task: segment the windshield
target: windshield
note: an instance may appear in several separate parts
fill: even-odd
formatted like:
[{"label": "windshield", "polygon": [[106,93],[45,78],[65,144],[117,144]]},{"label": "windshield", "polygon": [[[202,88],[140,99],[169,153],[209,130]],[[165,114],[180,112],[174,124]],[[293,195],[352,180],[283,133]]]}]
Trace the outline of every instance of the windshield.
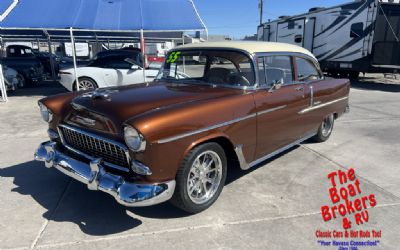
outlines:
[{"label": "windshield", "polygon": [[188,51],[184,50],[182,51],[172,51],[167,57],[164,65],[156,79],[159,80],[167,80],[185,83],[208,84],[227,86],[253,86],[255,83],[255,76],[252,61],[246,54],[234,51],[212,50],[192,50]]}]

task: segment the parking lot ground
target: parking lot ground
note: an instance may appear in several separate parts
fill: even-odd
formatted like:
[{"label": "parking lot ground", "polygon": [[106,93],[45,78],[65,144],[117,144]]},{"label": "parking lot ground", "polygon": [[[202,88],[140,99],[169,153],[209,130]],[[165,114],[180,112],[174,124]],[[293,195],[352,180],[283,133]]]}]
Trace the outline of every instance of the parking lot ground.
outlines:
[{"label": "parking lot ground", "polygon": [[226,185],[218,201],[208,211],[195,215],[187,215],[167,203],[147,208],[126,208],[116,203],[111,196],[103,193],[90,191],[82,184],[72,180],[54,169],[46,169],[42,163],[33,161],[33,153],[40,142],[47,140],[46,125],[41,119],[36,101],[44,96],[65,91],[54,83],[47,83],[39,88],[21,90],[9,98],[10,102],[0,104],[0,225],[0,249],[140,249],[339,249],[335,247],[321,247],[315,234],[317,230],[342,230],[341,220],[323,221],[320,212],[321,206],[331,204],[328,193],[330,184],[326,176],[333,171],[354,168],[360,181],[363,195],[376,194],[377,206],[368,210],[370,220],[362,226],[353,225],[354,230],[382,230],[382,236],[377,247],[367,247],[358,249],[398,249],[400,225],[400,103],[399,99],[400,85],[395,82],[377,83],[382,80],[369,77],[363,82],[354,83],[351,92],[351,112],[336,121],[334,132],[329,141],[321,144],[306,142],[246,172],[231,167]]}]

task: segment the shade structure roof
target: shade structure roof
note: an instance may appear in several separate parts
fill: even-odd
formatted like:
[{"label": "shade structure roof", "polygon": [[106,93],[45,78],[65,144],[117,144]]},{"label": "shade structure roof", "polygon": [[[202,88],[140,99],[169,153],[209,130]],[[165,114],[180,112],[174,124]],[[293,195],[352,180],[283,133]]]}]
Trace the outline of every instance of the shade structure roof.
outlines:
[{"label": "shade structure roof", "polygon": [[151,31],[185,31],[204,30],[206,28],[199,15],[192,0],[0,0],[0,27],[3,29],[16,29],[20,28],[56,30],[73,28],[75,30],[122,31],[136,31],[140,30]]},{"label": "shade structure roof", "polygon": [[[0,35],[3,41],[25,41],[48,40],[47,33],[53,42],[69,42],[71,38],[69,30],[50,30],[42,31],[44,30],[16,29],[0,29]],[[88,42],[127,41],[140,40],[140,32],[134,31],[87,31],[75,30],[74,33],[75,41],[80,42]],[[149,31],[144,33],[144,37],[147,43],[152,42],[167,41],[180,40],[183,36],[183,31],[171,31],[167,32],[163,31]]]}]

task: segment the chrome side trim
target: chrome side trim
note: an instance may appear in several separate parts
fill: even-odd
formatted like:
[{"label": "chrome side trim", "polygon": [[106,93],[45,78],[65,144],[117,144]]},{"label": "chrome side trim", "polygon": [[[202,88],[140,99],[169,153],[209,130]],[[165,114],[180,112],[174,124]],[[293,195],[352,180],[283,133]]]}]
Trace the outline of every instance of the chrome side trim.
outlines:
[{"label": "chrome side trim", "polygon": [[102,159],[97,159],[93,160],[88,164],[77,160],[64,154],[57,150],[57,145],[53,142],[46,142],[41,144],[34,154],[35,160],[44,162],[47,168],[55,168],[66,175],[87,185],[88,189],[105,192],[113,196],[117,202],[125,206],[134,207],[148,206],[158,204],[168,200],[171,198],[174,192],[176,184],[176,180],[171,180],[163,183],[145,184],[130,182],[121,176],[119,175],[109,173],[104,169]]},{"label": "chrome side trim", "polygon": [[287,107],[287,105],[284,105],[280,106],[273,108],[258,112],[257,115],[262,115],[276,111],[283,109]]},{"label": "chrome side trim", "polygon": [[313,107],[314,105],[314,91],[313,86],[310,86],[310,107]]},{"label": "chrome side trim", "polygon": [[157,141],[158,144],[162,144],[184,138],[190,136],[205,132],[222,127],[229,125],[245,120],[256,117],[258,113],[254,113],[243,117],[237,118],[230,121],[225,122],[218,124],[210,126],[197,130],[190,132],[185,133],[175,136],[167,138]]},{"label": "chrome side trim", "polygon": [[[95,158],[84,153],[68,145],[65,140],[62,132],[60,128],[59,127],[63,127],[95,138],[105,141],[109,143],[114,144],[122,148],[124,151],[127,158],[128,164],[130,167],[131,163],[131,159],[128,148],[124,145],[120,143],[97,135],[66,125],[62,124],[60,124],[58,128],[57,129],[63,146],[74,153],[78,154],[86,158],[91,161],[95,159]],[[104,162],[104,166],[105,165],[112,168],[120,170],[120,171],[129,172],[129,169],[107,162]]]},{"label": "chrome side trim", "polygon": [[346,100],[350,97],[346,96],[348,97],[345,97],[328,102],[320,104],[320,105],[311,106],[300,111],[299,114],[304,114],[314,110],[322,108],[336,103],[342,101]]},{"label": "chrome side trim", "polygon": [[242,149],[243,145],[239,145],[235,147],[235,151],[239,160],[239,163],[242,170],[247,170],[255,166],[264,161],[277,155],[307,140],[316,135],[316,133],[313,133],[306,136],[301,139],[294,142],[275,151],[256,160],[250,163],[247,162],[244,156]]},{"label": "chrome side trim", "polygon": [[205,128],[186,133],[164,139],[157,141],[158,144],[163,144],[169,142],[170,142],[184,138],[190,136],[205,132],[222,127],[229,125],[248,119],[253,118],[259,115],[263,115],[269,113],[286,108],[287,106],[288,105],[284,105],[269,109],[259,112],[255,113],[229,121],[214,125],[206,127]]}]

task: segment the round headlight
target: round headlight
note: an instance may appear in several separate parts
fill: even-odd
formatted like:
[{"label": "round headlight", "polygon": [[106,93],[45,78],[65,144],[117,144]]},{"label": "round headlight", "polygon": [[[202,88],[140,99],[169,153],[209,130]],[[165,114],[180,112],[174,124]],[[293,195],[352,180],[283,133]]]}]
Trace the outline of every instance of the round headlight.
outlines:
[{"label": "round headlight", "polygon": [[39,104],[39,105],[42,117],[44,121],[49,123],[50,122],[51,122],[53,118],[53,114],[52,113],[44,104],[40,103]]},{"label": "round headlight", "polygon": [[126,143],[130,149],[136,152],[140,152],[145,150],[146,146],[146,142],[142,135],[135,129],[129,126],[126,126],[124,129],[124,138]]}]

